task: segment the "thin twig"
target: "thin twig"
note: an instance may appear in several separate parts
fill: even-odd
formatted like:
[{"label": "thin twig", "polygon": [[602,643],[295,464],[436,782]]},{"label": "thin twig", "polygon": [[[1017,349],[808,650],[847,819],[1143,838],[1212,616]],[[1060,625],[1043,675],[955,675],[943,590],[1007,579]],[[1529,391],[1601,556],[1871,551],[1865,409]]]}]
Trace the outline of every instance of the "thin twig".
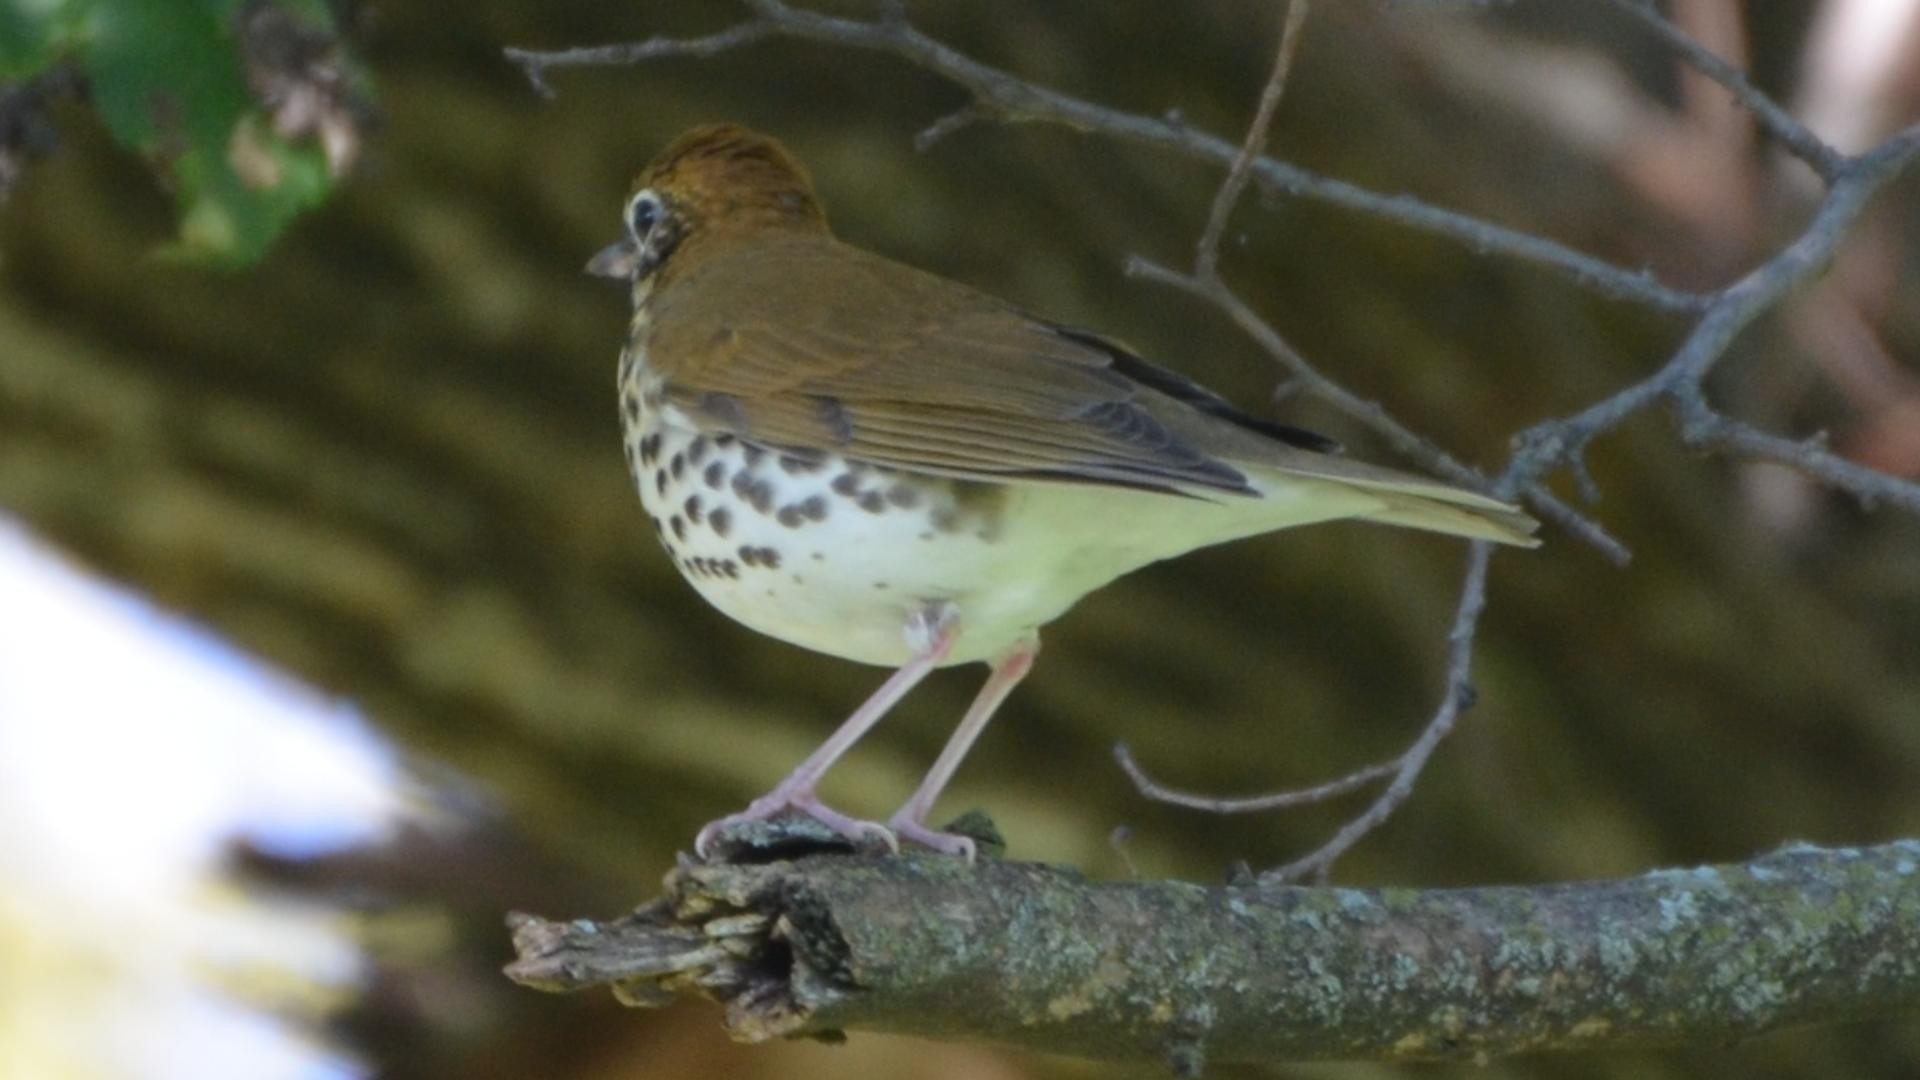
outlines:
[{"label": "thin twig", "polygon": [[[513,48],[507,55],[524,69],[536,89],[546,89],[545,72],[554,67],[620,63],[660,56],[702,56],[776,35],[894,55],[967,90],[985,108],[1006,122],[1045,122],[1172,151],[1197,159],[1229,166],[1239,147],[1193,128],[1176,112],[1154,117],[1101,106],[1016,77],[966,56],[903,21],[842,18],[793,7],[779,0],[741,0],[756,16],[726,32],[680,41],[660,37],[632,45],[547,52]],[[1661,284],[1645,271],[1624,269],[1558,243],[1400,195],[1385,195],[1264,156],[1255,162],[1252,175],[1262,188],[1339,206],[1459,242],[1480,255],[1503,255],[1548,269],[1599,294],[1671,312],[1696,311],[1704,302],[1701,296]]]},{"label": "thin twig", "polygon": [[1117,762],[1143,797],[1156,802],[1222,815],[1264,812],[1322,803],[1359,789],[1370,783],[1397,773],[1402,760],[1401,756],[1356,770],[1344,776],[1310,787],[1241,798],[1224,798],[1204,795],[1167,786],[1151,777],[1137,761],[1126,742],[1115,743],[1113,752]]},{"label": "thin twig", "polygon": [[681,39],[659,36],[637,43],[584,47],[553,51],[533,50],[509,47],[503,50],[507,59],[519,65],[532,86],[541,95],[550,99],[558,96],[545,76],[550,69],[567,67],[632,65],[648,60],[669,57],[707,58],[777,35],[781,28],[767,21],[755,20],[741,23],[722,31],[701,38]]},{"label": "thin twig", "polygon": [[1366,809],[1351,819],[1315,851],[1259,875],[1262,884],[1283,884],[1324,875],[1331,865],[1374,829],[1383,824],[1408,797],[1434,751],[1453,730],[1461,713],[1472,705],[1475,697],[1470,678],[1478,621],[1485,607],[1488,570],[1493,544],[1478,540],[1471,544],[1458,607],[1448,636],[1449,648],[1446,684],[1440,705],[1417,739],[1401,754],[1392,780]]},{"label": "thin twig", "polygon": [[1744,458],[1777,463],[1819,480],[1831,487],[1850,494],[1868,509],[1887,502],[1920,515],[1920,484],[1855,463],[1827,449],[1823,439],[1795,440],[1775,435],[1715,411],[1698,395],[1687,395],[1680,406],[1682,438],[1688,445],[1701,448],[1724,450]]},{"label": "thin twig", "polygon": [[993,119],[994,115],[991,110],[977,103],[971,103],[941,117],[920,131],[913,139],[915,150],[924,153],[949,136],[966,127]]},{"label": "thin twig", "polygon": [[1759,122],[1762,128],[1792,154],[1803,161],[1829,183],[1836,178],[1846,160],[1840,152],[1816,136],[1770,97],[1756,88],[1741,71],[1688,35],[1660,14],[1648,0],[1608,0],[1612,5],[1646,27],[1690,66],[1727,89]]},{"label": "thin twig", "polygon": [[1306,0],[1292,0],[1288,4],[1271,74],[1262,89],[1256,111],[1244,141],[1214,198],[1209,215],[1196,249],[1194,277],[1209,279],[1216,277],[1220,245],[1228,219],[1248,183],[1253,165],[1264,153],[1274,115],[1282,95],[1308,7]]}]

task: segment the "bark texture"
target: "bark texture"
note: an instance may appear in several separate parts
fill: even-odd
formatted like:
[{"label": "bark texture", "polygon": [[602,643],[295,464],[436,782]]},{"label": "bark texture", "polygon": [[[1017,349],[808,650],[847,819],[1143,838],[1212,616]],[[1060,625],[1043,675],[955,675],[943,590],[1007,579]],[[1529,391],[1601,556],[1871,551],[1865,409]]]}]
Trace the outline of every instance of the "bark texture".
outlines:
[{"label": "bark texture", "polygon": [[1745,864],[1659,871],[1636,878],[1578,884],[1419,890],[1090,881],[1072,869],[1027,862],[813,852],[789,858],[795,837],[773,835],[734,852],[773,861],[683,865],[668,875],[662,898],[609,923],[515,917],[513,979],[547,991],[610,985],[625,1003],[655,1006],[691,990],[725,1002],[729,1033],[744,1041],[858,1029],[1000,1042],[1095,1058],[1162,1061],[1190,1076],[1206,1062],[1271,1062],[1310,1059],[1430,1060],[1599,1047],[1721,1043],[1785,1027],[1886,1014],[1920,1006],[1920,841],[1863,848],[1790,847]]}]

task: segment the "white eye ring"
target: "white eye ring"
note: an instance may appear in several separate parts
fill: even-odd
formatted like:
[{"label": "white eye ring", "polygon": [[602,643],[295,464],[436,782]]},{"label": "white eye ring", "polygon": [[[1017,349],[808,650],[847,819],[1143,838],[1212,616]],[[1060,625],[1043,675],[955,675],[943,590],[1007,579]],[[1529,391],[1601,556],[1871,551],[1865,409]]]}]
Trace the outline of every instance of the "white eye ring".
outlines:
[{"label": "white eye ring", "polygon": [[645,237],[659,220],[663,207],[660,198],[649,189],[636,193],[627,205],[626,224],[629,232],[634,240],[639,241]]}]

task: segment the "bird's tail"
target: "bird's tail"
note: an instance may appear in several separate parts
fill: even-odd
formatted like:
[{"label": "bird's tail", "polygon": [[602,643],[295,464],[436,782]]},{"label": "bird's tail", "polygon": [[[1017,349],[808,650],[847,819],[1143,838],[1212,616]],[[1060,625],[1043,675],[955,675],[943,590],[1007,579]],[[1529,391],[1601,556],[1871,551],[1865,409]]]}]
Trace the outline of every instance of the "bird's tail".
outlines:
[{"label": "bird's tail", "polygon": [[1410,473],[1329,456],[1316,461],[1303,456],[1277,471],[1291,478],[1314,478],[1370,496],[1377,506],[1352,513],[1355,518],[1525,547],[1537,547],[1541,541],[1533,535],[1539,523],[1519,508],[1483,494]]},{"label": "bird's tail", "polygon": [[1364,515],[1367,520],[1526,547],[1537,547],[1541,541],[1533,534],[1538,525],[1536,520],[1514,506],[1468,491],[1436,485],[1417,490],[1401,491],[1382,489],[1381,494],[1386,505],[1382,510]]}]

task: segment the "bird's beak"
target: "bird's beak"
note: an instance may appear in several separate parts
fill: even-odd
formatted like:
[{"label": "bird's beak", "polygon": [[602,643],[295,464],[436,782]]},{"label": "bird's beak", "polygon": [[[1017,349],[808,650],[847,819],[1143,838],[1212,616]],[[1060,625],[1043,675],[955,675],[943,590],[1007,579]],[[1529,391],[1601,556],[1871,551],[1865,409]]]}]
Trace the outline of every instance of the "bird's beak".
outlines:
[{"label": "bird's beak", "polygon": [[619,279],[632,279],[640,257],[638,246],[629,237],[600,250],[585,266],[586,272],[596,276]]}]

